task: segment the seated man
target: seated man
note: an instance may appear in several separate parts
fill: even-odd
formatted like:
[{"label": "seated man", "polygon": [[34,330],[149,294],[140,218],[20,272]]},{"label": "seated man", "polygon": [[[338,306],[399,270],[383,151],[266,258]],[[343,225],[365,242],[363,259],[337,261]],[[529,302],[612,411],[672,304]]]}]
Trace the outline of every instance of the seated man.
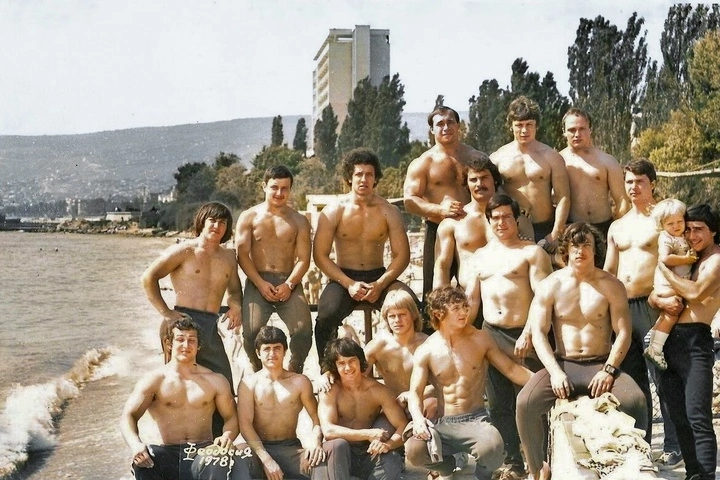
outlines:
[{"label": "seated man", "polygon": [[[400,211],[375,193],[375,188],[382,175],[380,164],[376,155],[368,149],[356,149],[349,152],[342,161],[343,178],[351,188],[350,193],[341,196],[338,203],[326,206],[320,214],[313,245],[313,254],[316,265],[331,280],[320,295],[315,331],[315,339],[319,360],[322,364],[326,344],[335,333],[344,318],[351,314],[358,303],[365,301],[379,309],[386,292],[402,288],[415,298],[411,288],[396,279],[408,267],[410,256],[409,244]],[[391,259],[386,269],[383,261],[386,242],[390,245]],[[334,243],[335,259],[330,259]]]},{"label": "seated man", "polygon": [[[473,457],[476,463],[475,477],[482,480],[490,480],[492,472],[502,465],[504,456],[503,440],[498,430],[492,425],[484,404],[484,394],[488,362],[513,381],[521,386],[530,378],[531,372],[513,361],[502,352],[487,331],[477,330],[469,321],[467,296],[458,287],[444,286],[430,292],[427,306],[433,327],[437,330],[415,351],[408,406],[412,417],[412,435],[405,443],[407,458],[414,465],[436,471],[441,475],[451,475],[456,467],[455,453],[464,452]],[[430,430],[422,410],[422,400],[425,387],[431,381],[438,393],[439,408],[444,414]],[[442,457],[436,458],[431,454],[428,442],[432,439],[437,443],[436,436],[442,444]]]},{"label": "seated man", "polygon": [[346,480],[352,475],[363,480],[370,479],[398,480],[403,467],[403,456],[395,450],[402,446],[402,432],[408,421],[390,389],[373,379],[365,377],[363,373],[368,367],[362,348],[349,338],[339,338],[328,343],[323,366],[337,378],[330,392],[320,392],[318,413],[325,440],[323,447],[328,461],[313,470],[313,479]]},{"label": "seated man", "polygon": [[[624,285],[612,275],[597,267],[604,256],[603,238],[596,228],[586,223],[579,222],[569,225],[561,238],[561,249],[567,266],[551,274],[538,284],[528,317],[532,330],[532,340],[538,356],[545,368],[534,374],[517,397],[517,426],[529,471],[538,480],[549,478],[550,473],[543,449],[543,415],[547,414],[558,398],[566,399],[573,395],[589,395],[595,398],[606,392],[612,392],[620,402],[620,410],[635,418],[637,428],[647,430],[647,413],[643,393],[631,377],[618,369],[629,347],[631,331],[629,309]],[[552,350],[547,335],[552,326],[557,350]]]},{"label": "seated man", "polygon": [[[366,374],[370,375],[374,365],[382,377],[385,385],[395,394],[398,403],[403,409],[407,408],[411,374],[413,366],[413,354],[419,345],[429,337],[421,331],[422,327],[422,319],[414,299],[406,292],[402,290],[396,290],[388,293],[381,309],[381,315],[390,330],[391,335],[385,335],[374,338],[364,348],[368,366]],[[427,418],[434,419],[437,413],[437,402],[432,387],[428,386],[424,392],[423,407],[423,413]]]},{"label": "seated man", "polygon": [[[197,364],[196,356],[201,340],[199,327],[187,315],[170,323],[166,344],[172,354],[169,363],[141,377],[125,405],[120,422],[121,433],[133,453],[132,466],[136,480],[217,479],[226,479],[232,466],[235,479],[249,479],[248,466],[241,453],[232,449],[232,442],[238,433],[235,402],[228,382],[223,376]],[[162,444],[146,444],[139,436],[138,421],[146,412],[153,418],[161,438]],[[225,421],[222,435],[212,440],[212,417],[216,409]],[[215,444],[217,449],[206,447]],[[203,449],[209,453],[202,454]]]},{"label": "seated man", "polygon": [[[261,370],[244,378],[239,387],[238,414],[241,435],[255,454],[250,462],[252,477],[274,479],[288,478],[297,479],[309,479],[309,470],[324,460],[325,456],[321,447],[322,439],[317,413],[317,402],[312,391],[312,385],[307,377],[283,369],[283,361],[288,347],[285,333],[277,327],[263,326],[254,340],[256,354],[262,365]],[[304,407],[313,424],[310,449],[304,450],[296,435],[299,414]]]}]

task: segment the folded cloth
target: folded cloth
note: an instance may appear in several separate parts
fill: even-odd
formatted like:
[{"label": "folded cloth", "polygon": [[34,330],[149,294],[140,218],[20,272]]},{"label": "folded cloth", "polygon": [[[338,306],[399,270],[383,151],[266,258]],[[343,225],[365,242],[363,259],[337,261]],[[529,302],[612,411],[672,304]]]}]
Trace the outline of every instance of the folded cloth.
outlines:
[{"label": "folded cloth", "polygon": [[[426,443],[429,455],[432,463],[438,463],[443,460],[442,449],[442,441],[440,435],[434,427],[434,425],[429,419],[425,419],[426,424],[430,433],[431,437]],[[402,435],[403,442],[407,441],[413,435],[413,421],[410,421],[405,428]]]}]

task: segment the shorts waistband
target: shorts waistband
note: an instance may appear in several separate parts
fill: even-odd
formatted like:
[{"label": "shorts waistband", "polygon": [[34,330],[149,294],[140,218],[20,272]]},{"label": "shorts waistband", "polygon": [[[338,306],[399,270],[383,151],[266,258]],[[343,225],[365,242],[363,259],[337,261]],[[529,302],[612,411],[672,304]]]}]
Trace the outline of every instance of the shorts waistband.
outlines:
[{"label": "shorts waistband", "polygon": [[609,357],[609,354],[602,356],[585,359],[577,359],[567,358],[556,355],[556,359],[561,361],[573,363],[578,364],[588,364],[586,365],[605,363]]},{"label": "shorts waistband", "polygon": [[376,275],[380,276],[387,270],[383,267],[369,270],[355,270],[351,269],[341,268],[342,271],[351,278],[353,278],[353,275],[358,276],[371,276]]},{"label": "shorts waistband", "polygon": [[649,297],[649,296],[645,295],[647,296],[641,296],[630,298],[628,299],[628,303],[631,304],[636,303],[640,303],[647,302]]},{"label": "shorts waistband", "polygon": [[711,326],[707,324],[699,322],[694,322],[690,323],[676,323],[673,329],[678,327],[682,330],[702,330],[709,331],[711,330]]},{"label": "shorts waistband", "polygon": [[193,314],[214,316],[216,317],[220,316],[218,312],[214,312],[196,309],[180,306],[175,305],[174,310],[184,313],[186,313],[192,316]]},{"label": "shorts waistband", "polygon": [[483,328],[488,330],[492,330],[504,333],[510,336],[517,337],[521,334],[525,327],[517,327],[507,328],[493,325],[485,321],[483,324]]},{"label": "shorts waistband", "polygon": [[462,414],[452,415],[446,415],[440,418],[441,423],[461,423],[470,421],[478,419],[489,419],[489,415],[486,408],[482,408],[472,412]]}]

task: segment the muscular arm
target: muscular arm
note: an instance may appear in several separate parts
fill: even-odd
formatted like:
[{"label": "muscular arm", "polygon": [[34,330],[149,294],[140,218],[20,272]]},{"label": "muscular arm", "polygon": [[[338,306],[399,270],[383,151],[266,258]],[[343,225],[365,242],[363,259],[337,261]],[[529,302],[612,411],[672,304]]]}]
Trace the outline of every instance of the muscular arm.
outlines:
[{"label": "muscular arm", "polygon": [[630,346],[632,333],[631,320],[626,291],[624,286],[620,281],[613,278],[613,286],[608,296],[610,317],[613,330],[616,336],[610,351],[607,362],[615,367],[619,367],[625,357]]},{"label": "muscular arm", "polygon": [[406,234],[402,217],[398,209],[391,205],[386,206],[386,215],[388,226],[388,230],[392,259],[386,270],[376,282],[380,287],[381,291],[391,285],[402,273],[407,268],[410,258],[410,251],[408,238]]},{"label": "muscular arm", "polygon": [[551,151],[550,160],[552,170],[551,177],[554,199],[557,205],[556,207],[554,225],[551,234],[552,240],[557,240],[563,233],[570,209],[570,189],[569,180],[563,159],[555,150]]},{"label": "muscular arm", "polygon": [[385,442],[388,446],[390,450],[398,448],[403,445],[402,434],[408,422],[404,412],[397,402],[395,397],[385,385],[379,385],[380,401],[382,412],[395,429],[395,432],[390,432],[390,438]]},{"label": "muscular arm", "polygon": [[145,452],[146,446],[139,436],[138,423],[139,420],[147,410],[153,401],[159,385],[160,379],[157,374],[152,373],[143,377],[136,385],[133,391],[124,406],[120,422],[120,431],[125,441],[130,448],[134,457],[141,455],[148,455],[143,466],[141,461],[137,463],[140,466],[152,467],[151,457]]},{"label": "muscular arm", "polygon": [[515,362],[501,351],[492,337],[486,335],[488,342],[488,348],[486,354],[488,361],[504,375],[514,383],[521,386],[525,385],[532,375],[531,371]]},{"label": "muscular arm", "polygon": [[298,233],[295,244],[295,250],[294,255],[295,263],[292,270],[287,279],[287,281],[277,286],[276,290],[278,298],[282,301],[286,300],[291,296],[292,292],[287,282],[291,283],[295,289],[301,284],[303,277],[308,270],[310,265],[311,246],[309,222],[302,215],[296,215],[297,221]]},{"label": "muscular arm", "polygon": [[607,163],[608,165],[607,170],[608,188],[615,205],[614,212],[614,218],[617,219],[621,217],[630,210],[630,204],[625,191],[624,184],[624,174],[622,169],[617,160],[610,156]]},{"label": "muscular arm", "polygon": [[337,206],[329,206],[324,208],[319,216],[317,229],[315,235],[312,248],[315,263],[322,272],[331,280],[335,281],[347,289],[355,282],[344,274],[340,268],[330,257],[333,244],[335,231],[337,227],[337,217],[339,214]]},{"label": "muscular arm", "polygon": [[437,237],[435,249],[435,261],[433,283],[433,289],[438,287],[450,284],[450,271],[452,263],[455,257],[455,251],[456,247],[454,233],[456,223],[452,220],[443,220],[439,225],[437,232]]},{"label": "muscular arm", "polygon": [[[481,288],[481,283],[478,272],[478,267],[471,262],[470,271],[470,275],[467,276],[467,284],[465,288],[465,291],[469,306],[468,315],[469,321],[474,321],[477,317],[482,305]],[[472,259],[476,258],[474,254],[471,258]]]},{"label": "muscular arm", "polygon": [[554,352],[548,340],[548,336],[552,323],[552,316],[553,304],[552,289],[555,288],[554,282],[547,280],[539,284],[529,310],[528,318],[528,322],[531,326],[533,342],[538,357],[550,374],[563,372],[555,358]]},{"label": "muscular arm", "polygon": [[607,247],[605,261],[602,269],[615,276],[617,275],[619,260],[619,252],[616,245],[614,237],[614,231],[616,227],[616,223],[612,223],[609,229],[607,239]]},{"label": "muscular arm", "polygon": [[427,180],[421,157],[412,161],[408,168],[406,177],[403,188],[404,194],[403,202],[406,210],[410,213],[438,221],[442,218],[440,211],[440,205],[429,202],[424,199],[425,191],[427,187]]},{"label": "muscular arm", "polygon": [[237,412],[237,408],[230,385],[226,378],[219,374],[214,374],[218,389],[215,399],[215,405],[218,412],[222,417],[224,421],[223,432],[221,436],[214,439],[214,443],[226,447],[230,447],[239,433]]},{"label": "muscular arm", "polygon": [[427,432],[425,425],[423,411],[423,401],[425,389],[428,382],[429,371],[428,358],[428,354],[421,345],[416,350],[413,356],[413,367],[411,375],[408,396],[408,409],[414,424],[414,431],[421,427]]},{"label": "muscular arm", "polygon": [[229,308],[229,310],[226,315],[229,320],[228,329],[239,329],[242,323],[241,319],[242,303],[242,287],[238,272],[237,263],[233,254],[233,257],[231,273],[226,290],[227,303]]},{"label": "muscular arm", "polygon": [[661,262],[658,266],[674,290],[683,298],[689,301],[703,301],[710,294],[716,291],[719,279],[718,272],[720,268],[720,255],[714,255],[706,260],[700,265],[696,280],[686,279],[680,277]]},{"label": "muscular arm", "polygon": [[145,293],[148,299],[155,309],[166,319],[179,318],[180,314],[172,310],[167,304],[163,298],[160,290],[159,281],[181,266],[187,257],[188,247],[181,244],[172,246],[165,250],[161,256],[151,263],[142,276],[142,282]]}]

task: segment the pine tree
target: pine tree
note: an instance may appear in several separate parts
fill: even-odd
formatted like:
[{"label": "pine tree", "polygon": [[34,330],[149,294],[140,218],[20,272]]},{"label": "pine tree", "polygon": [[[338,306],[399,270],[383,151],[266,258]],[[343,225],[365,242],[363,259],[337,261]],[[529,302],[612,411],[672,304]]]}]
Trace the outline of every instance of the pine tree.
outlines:
[{"label": "pine tree", "polygon": [[306,125],[306,121],[304,117],[301,117],[298,121],[296,125],[296,129],[294,138],[293,143],[293,150],[300,151],[304,156],[307,149],[307,143],[308,129]]},{"label": "pine tree", "polygon": [[337,161],[337,148],[338,134],[337,136],[338,120],[334,112],[331,105],[327,105],[323,110],[320,117],[315,124],[313,142],[315,155],[324,163],[328,171],[334,171]]},{"label": "pine tree", "polygon": [[284,140],[284,136],[282,119],[283,118],[279,115],[273,118],[272,126],[271,139],[271,146],[281,146]]}]

